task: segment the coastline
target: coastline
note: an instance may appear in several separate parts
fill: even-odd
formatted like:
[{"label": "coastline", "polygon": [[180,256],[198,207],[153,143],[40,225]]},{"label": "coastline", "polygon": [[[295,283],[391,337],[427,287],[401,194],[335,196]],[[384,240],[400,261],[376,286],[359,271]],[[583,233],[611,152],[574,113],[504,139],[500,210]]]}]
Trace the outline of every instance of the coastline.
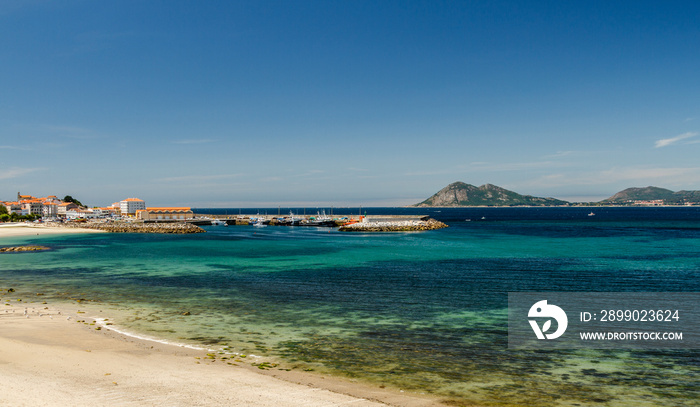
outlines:
[{"label": "coastline", "polygon": [[103,317],[91,316],[94,311],[68,304],[57,307],[48,304],[20,302],[3,289],[4,306],[0,311],[0,377],[6,390],[2,399],[9,404],[54,406],[100,404],[140,405],[151,404],[214,406],[227,405],[286,406],[321,406],[350,404],[354,406],[401,406],[424,407],[441,405],[439,400],[388,389],[381,389],[339,378],[323,376],[307,372],[277,369],[259,369],[247,360],[243,363],[230,362],[236,355],[226,355],[217,350],[198,349],[153,341],[113,331]]},{"label": "coastline", "polygon": [[104,231],[98,230],[79,228],[67,228],[51,227],[43,225],[30,224],[26,223],[0,223],[0,238],[9,237],[15,237],[52,235],[61,234],[86,233],[105,233]]},{"label": "coastline", "polygon": [[699,207],[700,205],[679,205],[630,205],[614,204],[602,205],[594,203],[589,204],[585,203],[577,204],[573,203],[569,205],[515,205],[511,206],[505,205],[469,205],[465,206],[457,205],[446,205],[442,206],[428,205],[415,206],[417,205],[400,206],[403,208],[456,208],[460,209],[469,208],[503,208],[507,209],[520,208],[596,208],[652,208],[671,207],[686,208]]}]

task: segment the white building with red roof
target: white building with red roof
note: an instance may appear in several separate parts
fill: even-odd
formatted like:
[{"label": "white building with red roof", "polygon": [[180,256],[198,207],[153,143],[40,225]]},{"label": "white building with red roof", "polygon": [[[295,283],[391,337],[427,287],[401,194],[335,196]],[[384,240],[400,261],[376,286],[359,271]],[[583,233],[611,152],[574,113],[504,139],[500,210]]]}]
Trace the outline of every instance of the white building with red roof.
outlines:
[{"label": "white building with red roof", "polygon": [[127,198],[127,199],[120,201],[120,208],[122,216],[135,216],[137,211],[146,209],[145,201],[137,198]]},{"label": "white building with red roof", "polygon": [[78,205],[75,204],[70,202],[66,202],[59,204],[57,207],[57,215],[65,217],[66,216],[68,211],[76,209],[78,209]]}]

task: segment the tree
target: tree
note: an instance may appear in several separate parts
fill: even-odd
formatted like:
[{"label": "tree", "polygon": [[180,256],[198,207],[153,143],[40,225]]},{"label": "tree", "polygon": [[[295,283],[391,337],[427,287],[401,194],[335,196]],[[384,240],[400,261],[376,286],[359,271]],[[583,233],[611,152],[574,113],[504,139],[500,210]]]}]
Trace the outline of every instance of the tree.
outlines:
[{"label": "tree", "polygon": [[84,205],[78,200],[69,195],[66,195],[63,199],[64,202],[68,202],[73,203],[81,207],[84,207]]},{"label": "tree", "polygon": [[6,213],[4,213],[0,215],[0,221],[5,222],[9,221],[10,219],[10,215]]},{"label": "tree", "polygon": [[0,215],[7,214],[8,214],[8,211],[5,205],[1,204],[0,205]]}]

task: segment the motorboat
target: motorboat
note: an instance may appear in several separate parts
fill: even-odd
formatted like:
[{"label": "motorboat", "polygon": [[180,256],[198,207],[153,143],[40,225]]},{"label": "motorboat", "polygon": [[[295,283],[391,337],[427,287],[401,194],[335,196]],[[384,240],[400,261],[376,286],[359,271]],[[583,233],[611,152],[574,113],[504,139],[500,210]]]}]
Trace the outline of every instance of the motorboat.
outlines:
[{"label": "motorboat", "polygon": [[301,221],[300,225],[303,226],[331,227],[337,226],[334,220],[325,214],[324,210],[321,214],[317,213],[317,217],[311,217],[307,220]]},{"label": "motorboat", "polygon": [[268,225],[269,221],[262,218],[257,218],[252,224],[252,226],[257,227],[265,227]]},{"label": "motorboat", "polygon": [[277,223],[278,225],[287,226],[299,226],[303,219],[295,216],[290,210],[290,213],[288,217],[280,218],[277,219]]}]

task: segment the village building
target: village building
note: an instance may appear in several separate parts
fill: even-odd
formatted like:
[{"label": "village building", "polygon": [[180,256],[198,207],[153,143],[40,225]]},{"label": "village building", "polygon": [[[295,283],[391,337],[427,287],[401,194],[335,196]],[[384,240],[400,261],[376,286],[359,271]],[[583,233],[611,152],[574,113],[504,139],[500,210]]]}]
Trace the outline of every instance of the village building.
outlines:
[{"label": "village building", "polygon": [[15,213],[13,214],[21,215],[22,213],[22,207],[20,203],[18,202],[5,202],[4,204],[9,214]]},{"label": "village building", "polygon": [[128,198],[105,207],[96,207],[89,209],[83,208],[72,202],[65,202],[54,195],[39,198],[29,195],[23,195],[17,192],[18,201],[0,201],[0,205],[4,206],[9,214],[26,215],[32,214],[47,219],[56,218],[79,219],[108,218],[108,217],[129,216],[148,221],[182,221],[194,218],[193,211],[188,207],[169,207],[147,208],[144,200],[136,198]]},{"label": "village building", "polygon": [[54,195],[50,195],[45,198],[41,199],[46,202],[50,202],[55,204],[59,204],[63,202],[63,201]]},{"label": "village building", "polygon": [[138,219],[146,221],[171,220],[179,220],[183,221],[187,219],[192,219],[194,216],[193,211],[188,207],[152,207],[144,210],[139,210],[136,215]]},{"label": "village building", "polygon": [[135,216],[138,210],[146,210],[145,201],[137,198],[127,198],[127,199],[120,201],[120,208],[122,216]]},{"label": "village building", "polygon": [[57,206],[57,215],[65,217],[66,216],[68,211],[78,209],[78,205],[69,202],[65,202],[60,204]]},{"label": "village building", "polygon": [[25,200],[21,201],[21,209],[22,215],[27,215],[32,214],[41,216],[43,212],[43,204],[41,200],[35,199]]},{"label": "village building", "polygon": [[81,219],[91,219],[98,218],[99,214],[95,213],[93,210],[89,209],[75,208],[68,210],[66,214],[66,218],[70,220]]},{"label": "village building", "polygon": [[42,205],[42,216],[45,218],[53,218],[58,216],[58,204],[51,201],[45,201]]},{"label": "village building", "polygon": [[33,200],[37,199],[36,197],[29,195],[21,195],[19,191],[17,194],[17,201],[22,202],[20,201],[29,200]]},{"label": "village building", "polygon": [[119,207],[109,206],[111,207],[105,207],[93,208],[94,212],[99,214],[103,217],[113,216],[111,217],[113,217],[118,215],[120,211]]}]

